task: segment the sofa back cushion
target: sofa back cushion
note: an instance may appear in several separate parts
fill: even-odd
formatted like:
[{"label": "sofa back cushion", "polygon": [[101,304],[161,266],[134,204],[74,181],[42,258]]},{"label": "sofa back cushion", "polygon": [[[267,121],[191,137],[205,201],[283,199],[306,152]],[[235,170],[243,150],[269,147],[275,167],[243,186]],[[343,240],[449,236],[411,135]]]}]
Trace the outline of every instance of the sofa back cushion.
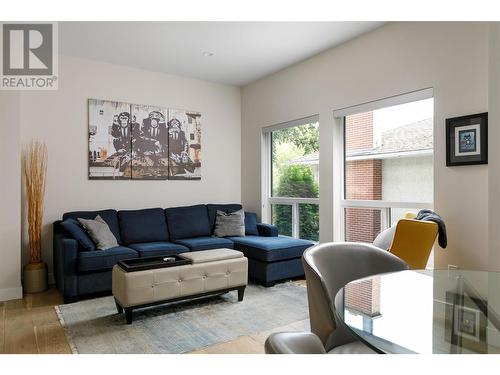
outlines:
[{"label": "sofa back cushion", "polygon": [[124,245],[128,245],[134,243],[168,241],[168,233],[164,210],[160,208],[150,208],[152,209],[130,210],[123,210],[118,212],[121,238]]},{"label": "sofa back cushion", "polygon": [[117,211],[112,209],[106,209],[108,210],[92,211],[78,211],[68,212],[63,215],[63,220],[72,219],[77,220],[78,218],[87,219],[95,219],[99,215],[107,223],[116,239],[119,244],[121,244],[120,230],[118,218]]},{"label": "sofa back cushion", "polygon": [[185,238],[189,238],[205,236],[210,236],[211,229],[206,205],[195,205],[193,206],[167,208],[165,212],[170,239],[174,241]]},{"label": "sofa back cushion", "polygon": [[213,233],[215,229],[215,226],[217,211],[221,211],[225,213],[231,213],[239,210],[243,208],[241,204],[208,204],[207,207],[210,226],[210,233]]},{"label": "sofa back cushion", "polygon": [[67,234],[74,238],[78,243],[81,251],[89,251],[96,250],[96,246],[83,227],[81,226],[77,220],[71,218],[60,222],[60,226],[65,232]]},{"label": "sofa back cushion", "polygon": [[245,212],[245,235],[259,235],[257,225],[257,217],[255,213],[249,212]]}]

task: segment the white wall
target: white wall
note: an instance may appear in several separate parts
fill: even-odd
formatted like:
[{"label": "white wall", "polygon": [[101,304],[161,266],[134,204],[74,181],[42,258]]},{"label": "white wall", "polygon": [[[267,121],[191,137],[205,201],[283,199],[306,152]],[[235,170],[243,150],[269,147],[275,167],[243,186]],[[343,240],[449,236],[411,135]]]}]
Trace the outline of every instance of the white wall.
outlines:
[{"label": "white wall", "polygon": [[20,161],[19,94],[12,92],[0,92],[0,126],[2,133],[0,140],[0,169],[1,173],[0,182],[0,295],[0,301],[14,299],[22,297],[21,280],[21,264],[20,260],[21,250],[20,244],[21,240],[20,224],[21,220],[21,178]]},{"label": "white wall", "polygon": [[[59,61],[60,71],[59,90],[52,92],[26,92],[21,95],[21,143],[25,144],[32,138],[44,139],[48,146],[49,158],[43,233],[43,257],[52,269],[52,222],[60,218],[65,211],[109,208],[124,209],[155,207],[164,207],[202,203],[241,202],[241,156],[240,152],[241,132],[240,89],[236,87],[75,58],[61,56]],[[196,110],[202,112],[202,181],[97,181],[88,179],[87,98],[95,98]],[[23,235],[23,248],[26,249],[26,239]]]},{"label": "white wall", "polygon": [[267,126],[316,114],[320,115],[320,241],[330,241],[334,239],[333,204],[333,192],[341,182],[333,180],[334,157],[333,140],[337,131],[332,114],[334,110],[428,87],[434,87],[434,179],[435,183],[434,196],[435,208],[445,219],[448,227],[449,249],[436,251],[435,265],[440,268],[452,263],[464,268],[488,269],[488,165],[447,168],[445,164],[445,118],[487,111],[488,107],[488,23],[418,23],[391,23],[331,50],[244,87],[242,91],[242,199],[245,206],[254,210],[261,210],[261,173],[260,169],[261,149],[261,128]]}]

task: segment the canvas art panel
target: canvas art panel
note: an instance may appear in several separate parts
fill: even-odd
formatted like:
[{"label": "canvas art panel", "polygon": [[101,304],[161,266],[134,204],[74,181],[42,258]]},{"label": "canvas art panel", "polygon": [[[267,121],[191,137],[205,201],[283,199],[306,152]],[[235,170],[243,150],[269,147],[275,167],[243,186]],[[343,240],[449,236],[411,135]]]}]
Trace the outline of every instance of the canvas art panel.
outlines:
[{"label": "canvas art panel", "polygon": [[186,180],[201,180],[201,116],[199,112],[174,109],[158,106],[133,104],[106,100],[88,99],[89,179],[114,179],[159,180],[173,179]]},{"label": "canvas art panel", "polygon": [[201,179],[201,113],[193,111],[180,110],[176,109],[169,109],[168,113],[169,145],[169,179],[192,180],[197,180]]},{"label": "canvas art panel", "polygon": [[167,109],[162,107],[135,104],[131,106],[132,122],[132,179],[162,179],[164,180],[168,178],[168,140],[167,117],[168,113]]},{"label": "canvas art panel", "polygon": [[130,115],[130,104],[112,101],[89,99],[88,104],[88,109],[89,123],[88,127],[89,145],[88,155],[89,159],[89,179],[130,179],[131,143],[132,137]]}]

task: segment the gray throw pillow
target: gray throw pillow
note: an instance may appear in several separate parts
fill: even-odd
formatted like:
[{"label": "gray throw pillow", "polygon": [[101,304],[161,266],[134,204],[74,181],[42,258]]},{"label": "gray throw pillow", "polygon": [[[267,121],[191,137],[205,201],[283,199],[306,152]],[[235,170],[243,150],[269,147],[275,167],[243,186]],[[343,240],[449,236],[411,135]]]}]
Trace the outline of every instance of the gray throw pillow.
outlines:
[{"label": "gray throw pillow", "polygon": [[96,245],[97,249],[102,250],[106,250],[115,247],[119,246],[115,237],[109,227],[107,223],[98,215],[94,220],[91,220],[78,218],[78,222],[83,226],[93,241]]},{"label": "gray throw pillow", "polygon": [[221,211],[217,210],[216,217],[216,221],[215,226],[214,235],[218,237],[235,236],[245,236],[245,216],[244,212],[241,208],[240,210],[228,213]]}]

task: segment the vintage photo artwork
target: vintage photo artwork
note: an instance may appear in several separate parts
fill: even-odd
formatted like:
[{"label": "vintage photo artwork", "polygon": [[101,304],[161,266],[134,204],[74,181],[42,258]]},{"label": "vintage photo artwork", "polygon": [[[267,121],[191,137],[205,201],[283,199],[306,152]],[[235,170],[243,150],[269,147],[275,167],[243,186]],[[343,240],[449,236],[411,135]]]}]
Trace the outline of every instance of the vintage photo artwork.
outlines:
[{"label": "vintage photo artwork", "polygon": [[110,101],[91,99],[88,102],[88,109],[89,123],[88,127],[89,143],[89,149],[88,153],[89,161],[89,179],[130,179],[131,175],[130,170],[131,162],[131,141],[132,137],[130,115],[130,105],[125,103]]},{"label": "vintage photo artwork", "polygon": [[168,114],[168,127],[169,135],[168,139],[169,145],[169,179],[183,179],[197,180],[201,179],[201,114],[198,112],[182,110],[169,109]]},{"label": "vintage photo artwork", "polygon": [[446,132],[447,166],[469,165],[478,164],[487,164],[487,112],[479,114],[446,119]]},{"label": "vintage photo artwork", "polygon": [[190,179],[197,180],[201,179],[201,113],[183,110],[170,110],[164,107],[134,104],[103,100],[89,99],[88,104],[89,123],[88,127],[89,141],[89,179],[124,179],[145,180]]},{"label": "vintage photo artwork", "polygon": [[166,108],[135,104],[131,106],[132,122],[132,179],[168,179],[168,140],[167,117],[167,110]]}]

